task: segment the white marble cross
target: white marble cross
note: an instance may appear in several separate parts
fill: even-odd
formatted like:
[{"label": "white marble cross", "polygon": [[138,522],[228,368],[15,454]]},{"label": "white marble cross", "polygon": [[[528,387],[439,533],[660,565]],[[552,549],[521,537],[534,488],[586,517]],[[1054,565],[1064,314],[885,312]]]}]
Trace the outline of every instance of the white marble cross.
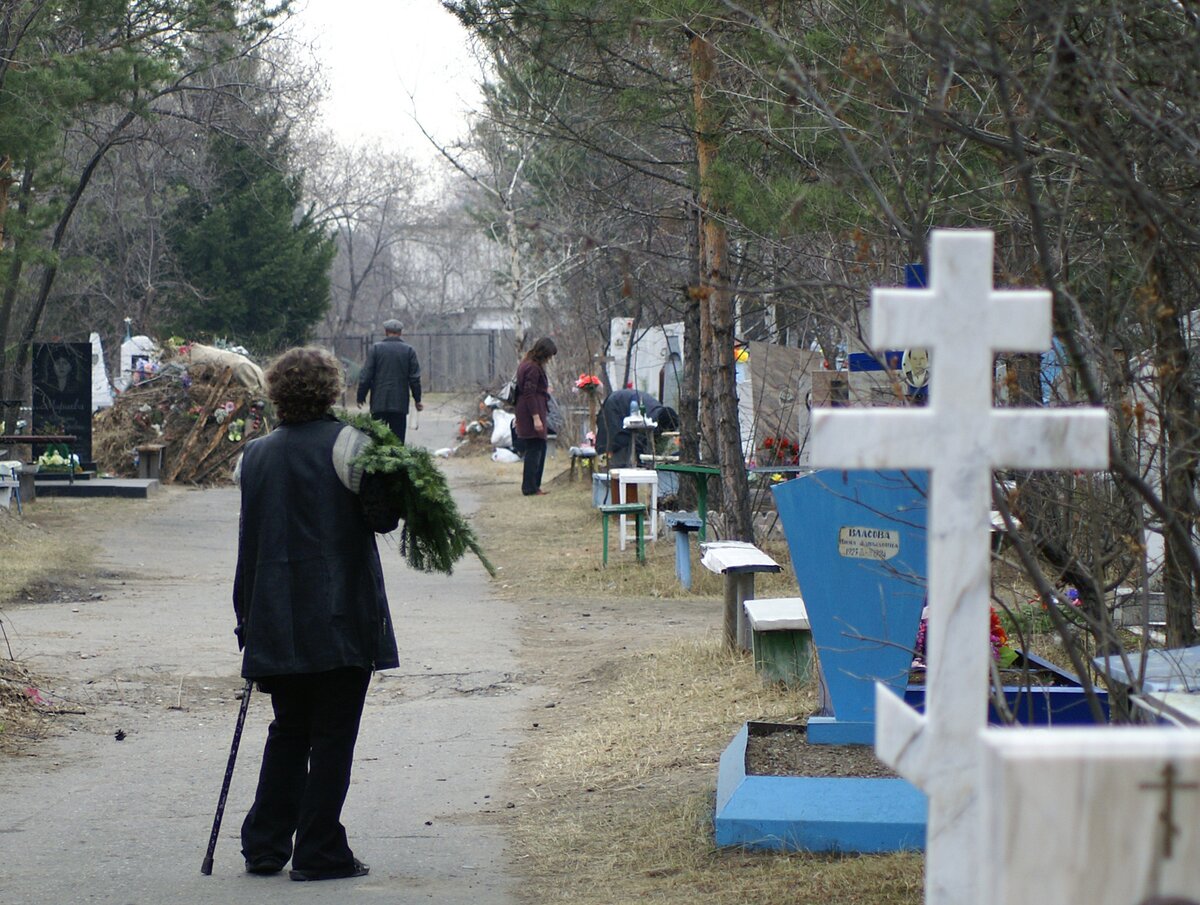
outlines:
[{"label": "white marble cross", "polygon": [[930,350],[930,402],[925,408],[820,410],[813,413],[813,461],[820,467],[847,469],[927,469],[931,471],[928,519],[928,665],[925,712],[922,716],[881,686],[876,687],[876,750],[881,758],[929,795],[925,900],[928,905],[959,905],[981,901],[978,886],[981,870],[979,801],[980,731],[986,727],[988,686],[991,481],[994,469],[1106,468],[1108,463],[1108,420],[1104,409],[993,409],[994,353],[1045,351],[1051,344],[1050,293],[1040,290],[1005,291],[993,289],[993,234],[989,231],[935,230],[931,238],[927,289],[873,289],[870,341],[875,349],[920,347]]}]

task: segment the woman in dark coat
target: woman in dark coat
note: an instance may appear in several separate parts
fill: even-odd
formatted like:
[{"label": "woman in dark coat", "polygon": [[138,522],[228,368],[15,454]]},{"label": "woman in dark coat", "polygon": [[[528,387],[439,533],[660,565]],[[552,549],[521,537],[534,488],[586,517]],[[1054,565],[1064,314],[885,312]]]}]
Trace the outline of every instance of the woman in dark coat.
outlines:
[{"label": "woman in dark coat", "polygon": [[241,491],[241,515],[234,594],[238,638],[243,647],[242,675],[270,694],[275,717],[268,732],[255,798],[241,829],[242,848],[249,873],[276,874],[291,859],[293,880],[321,880],[363,876],[369,868],[352,855],[340,817],[350,780],[352,758],[371,671],[398,666],[398,656],[373,528],[363,510],[375,487],[353,462],[369,442],[364,434],[335,420],[329,408],[342,390],[339,363],[325,349],[301,348],[287,351],[267,371],[268,391],[282,425],[272,432],[247,444],[237,472]]},{"label": "woman in dark coat", "polygon": [[514,427],[525,448],[522,487],[522,492],[525,496],[546,494],[541,488],[546,453],[548,432],[549,387],[544,365],[557,353],[556,343],[547,336],[537,340],[519,365],[516,376],[518,392]]}]

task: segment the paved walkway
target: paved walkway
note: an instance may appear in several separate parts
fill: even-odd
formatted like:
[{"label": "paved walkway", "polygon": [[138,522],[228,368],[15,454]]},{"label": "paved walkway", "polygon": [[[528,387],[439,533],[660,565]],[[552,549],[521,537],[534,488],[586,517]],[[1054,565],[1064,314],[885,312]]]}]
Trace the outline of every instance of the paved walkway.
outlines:
[{"label": "paved walkway", "polygon": [[[270,708],[266,696],[253,697],[212,877],[199,874],[237,713],[238,665],[230,597],[238,511],[237,491],[168,489],[150,501],[113,503],[123,515],[115,524],[82,528],[100,544],[99,577],[75,600],[4,607],[3,617],[16,657],[38,672],[65,678],[55,689],[85,708],[87,714],[54,718],[61,735],[35,745],[26,756],[0,759],[0,902],[12,905],[215,903],[365,902],[505,905],[514,900],[499,832],[489,813],[503,809],[506,760],[536,689],[516,675],[516,609],[489,596],[486,574],[475,561],[464,561],[450,578],[412,573],[393,546],[382,550],[403,666],[377,676],[371,686],[344,820],[356,854],[372,866],[370,877],[309,885],[243,874],[236,832],[250,802]],[[446,430],[426,411],[417,440],[440,446]],[[462,494],[459,504],[469,512],[477,502]]]}]

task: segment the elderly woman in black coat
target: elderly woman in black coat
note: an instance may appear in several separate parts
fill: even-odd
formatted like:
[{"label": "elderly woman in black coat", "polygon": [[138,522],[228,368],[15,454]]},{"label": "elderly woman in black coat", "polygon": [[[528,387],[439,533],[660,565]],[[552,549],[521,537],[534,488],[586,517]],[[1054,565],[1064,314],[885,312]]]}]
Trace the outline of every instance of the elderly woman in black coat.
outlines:
[{"label": "elderly woman in black coat", "polygon": [[372,484],[353,463],[368,442],[365,435],[333,418],[329,408],[342,390],[338,361],[320,348],[287,350],[267,371],[268,391],[281,423],[276,430],[247,444],[238,469],[241,511],[234,603],[243,655],[242,675],[270,694],[275,717],[269,728],[255,798],[240,831],[247,871],[258,874],[277,873],[291,860],[293,880],[326,880],[366,875],[369,868],[354,856],[339,818],[349,786],[353,753],[371,671],[398,666],[398,655],[372,523],[365,514],[363,496],[371,496]]}]

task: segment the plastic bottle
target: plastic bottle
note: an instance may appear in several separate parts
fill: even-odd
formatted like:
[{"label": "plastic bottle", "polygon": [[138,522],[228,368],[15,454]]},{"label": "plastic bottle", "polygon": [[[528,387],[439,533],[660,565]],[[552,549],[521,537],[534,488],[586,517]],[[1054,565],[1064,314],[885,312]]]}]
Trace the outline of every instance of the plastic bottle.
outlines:
[{"label": "plastic bottle", "polygon": [[629,417],[633,418],[639,416],[639,397],[636,393],[631,399],[629,411]]}]

